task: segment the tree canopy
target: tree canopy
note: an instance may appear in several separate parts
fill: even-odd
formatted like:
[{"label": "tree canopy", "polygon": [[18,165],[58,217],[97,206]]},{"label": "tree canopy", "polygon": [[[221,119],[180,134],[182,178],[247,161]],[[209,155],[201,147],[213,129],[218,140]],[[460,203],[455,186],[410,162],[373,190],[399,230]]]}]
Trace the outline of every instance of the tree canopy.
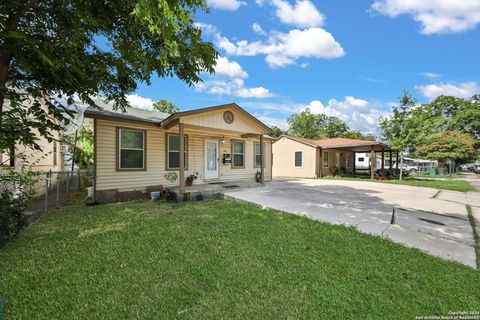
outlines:
[{"label": "tree canopy", "polygon": [[280,137],[282,134],[286,133],[286,132],[278,127],[274,126],[272,126],[271,129],[270,137],[271,136],[275,138],[276,138]]},{"label": "tree canopy", "polygon": [[445,131],[430,135],[423,144],[418,147],[417,154],[428,159],[430,159],[448,162],[457,161],[467,161],[474,160],[477,154],[475,146],[475,140],[468,134],[457,131]]},{"label": "tree canopy", "polygon": [[167,101],[168,100],[161,99],[153,104],[154,109],[160,112],[162,112],[172,114],[180,111],[180,108],[172,103]]},{"label": "tree canopy", "polygon": [[343,137],[347,138],[367,140],[376,140],[372,135],[365,135],[358,131],[351,130],[345,122],[337,117],[324,114],[318,114],[312,113],[310,109],[306,107],[306,109],[298,113],[291,115],[287,120],[290,127],[288,131],[289,135],[312,139],[319,139]]},{"label": "tree canopy", "polygon": [[75,0],[56,1],[52,0],[9,0],[0,2],[0,150],[4,150],[10,145],[19,143],[34,147],[36,134],[52,139],[52,131],[60,129],[60,123],[65,117],[65,105],[77,99],[94,106],[92,97],[100,95],[109,101],[113,101],[116,108],[124,109],[130,107],[125,96],[135,90],[138,82],[149,83],[153,73],[161,77],[176,77],[191,86],[200,80],[199,74],[203,72],[212,73],[217,54],[212,44],[201,40],[201,30],[193,23],[197,10],[208,11],[204,0],[143,0],[131,1],[95,0],[91,1]]}]

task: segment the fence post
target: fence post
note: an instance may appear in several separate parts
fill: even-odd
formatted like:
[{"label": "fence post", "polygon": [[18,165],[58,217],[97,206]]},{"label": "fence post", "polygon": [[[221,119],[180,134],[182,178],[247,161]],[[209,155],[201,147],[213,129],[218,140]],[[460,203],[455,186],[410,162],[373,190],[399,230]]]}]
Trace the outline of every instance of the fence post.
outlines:
[{"label": "fence post", "polygon": [[56,205],[58,208],[60,200],[60,194],[59,196],[60,190],[60,181],[61,177],[60,174],[62,173],[58,172],[57,174],[56,189]]},{"label": "fence post", "polygon": [[96,203],[96,176],[94,173],[92,178],[93,186],[93,203]]},{"label": "fence post", "polygon": [[66,178],[66,197],[68,197],[69,193],[69,184],[70,176],[67,171]]}]

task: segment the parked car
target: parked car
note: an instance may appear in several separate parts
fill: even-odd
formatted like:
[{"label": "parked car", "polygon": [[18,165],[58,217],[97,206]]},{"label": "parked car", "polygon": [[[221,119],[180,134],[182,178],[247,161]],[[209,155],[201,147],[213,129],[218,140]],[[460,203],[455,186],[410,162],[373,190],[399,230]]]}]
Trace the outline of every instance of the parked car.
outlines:
[{"label": "parked car", "polygon": [[480,164],[475,164],[473,167],[473,171],[478,174],[480,174]]},{"label": "parked car", "polygon": [[403,171],[408,172],[410,174],[416,174],[419,170],[420,169],[416,166],[412,166],[405,164],[403,164]]}]

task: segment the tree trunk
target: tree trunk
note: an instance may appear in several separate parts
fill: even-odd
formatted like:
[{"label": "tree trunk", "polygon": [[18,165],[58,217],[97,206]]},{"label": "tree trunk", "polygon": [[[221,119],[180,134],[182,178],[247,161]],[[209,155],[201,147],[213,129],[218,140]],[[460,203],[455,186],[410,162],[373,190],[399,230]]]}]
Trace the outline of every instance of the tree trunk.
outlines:
[{"label": "tree trunk", "polygon": [[402,150],[400,153],[400,169],[399,180],[402,181],[403,179],[403,170],[404,154]]}]

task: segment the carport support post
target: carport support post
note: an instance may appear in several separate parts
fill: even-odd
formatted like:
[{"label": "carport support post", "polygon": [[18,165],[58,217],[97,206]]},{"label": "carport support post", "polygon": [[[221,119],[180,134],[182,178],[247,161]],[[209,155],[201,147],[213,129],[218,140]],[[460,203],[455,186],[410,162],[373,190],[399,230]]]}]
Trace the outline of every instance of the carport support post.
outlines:
[{"label": "carport support post", "polygon": [[396,151],[396,169],[400,168],[399,167],[399,151]]},{"label": "carport support post", "polygon": [[392,159],[393,155],[392,154],[392,150],[390,150],[389,153],[389,168],[391,171],[392,167]]},{"label": "carport support post", "polygon": [[356,152],[353,152],[353,174],[356,175]]},{"label": "carport support post", "polygon": [[185,190],[184,183],[185,185],[185,175],[184,171],[185,163],[185,149],[184,128],[184,124],[180,122],[179,125],[179,137],[180,149],[179,170],[179,194],[182,199],[183,195],[183,194]]},{"label": "carport support post", "polygon": [[382,163],[381,164],[381,168],[383,171],[384,167],[384,148],[382,147],[381,155],[381,159]]},{"label": "carport support post", "polygon": [[371,176],[371,180],[374,180],[375,170],[375,162],[376,162],[374,157],[375,155],[374,151],[374,147],[372,144],[371,149],[371,166],[370,170]]},{"label": "carport support post", "polygon": [[264,147],[263,134],[261,134],[260,137],[260,147],[261,163],[261,167],[260,171],[261,175],[261,184],[263,185],[265,184],[264,175],[264,151],[265,153]]}]

